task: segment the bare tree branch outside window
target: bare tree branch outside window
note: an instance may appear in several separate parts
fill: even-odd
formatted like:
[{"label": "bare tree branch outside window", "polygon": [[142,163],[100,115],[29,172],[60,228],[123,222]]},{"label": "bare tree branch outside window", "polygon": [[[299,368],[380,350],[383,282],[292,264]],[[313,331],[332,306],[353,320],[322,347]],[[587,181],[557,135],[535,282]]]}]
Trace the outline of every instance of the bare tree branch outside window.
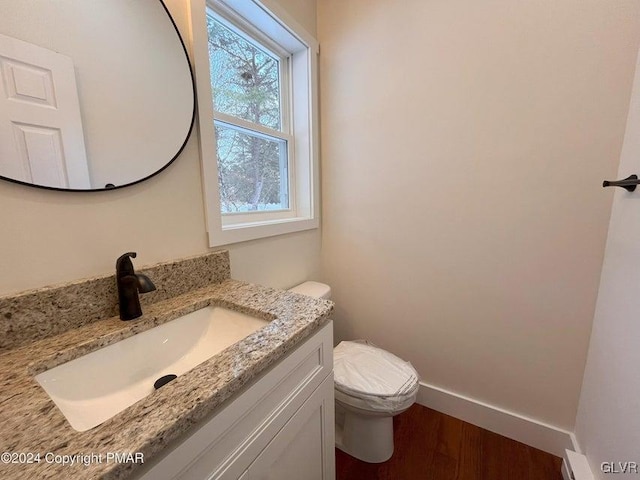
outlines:
[{"label": "bare tree branch outside window", "polygon": [[[211,68],[211,83],[216,111],[276,130],[281,130],[280,68],[279,60],[236,33],[212,17],[208,17],[209,53]],[[286,188],[286,182],[281,179],[281,166],[282,152],[286,152],[287,142],[275,137],[273,139],[216,121],[216,137],[218,148],[218,160],[221,208],[223,213],[284,209],[289,206],[282,204],[282,187]]]}]

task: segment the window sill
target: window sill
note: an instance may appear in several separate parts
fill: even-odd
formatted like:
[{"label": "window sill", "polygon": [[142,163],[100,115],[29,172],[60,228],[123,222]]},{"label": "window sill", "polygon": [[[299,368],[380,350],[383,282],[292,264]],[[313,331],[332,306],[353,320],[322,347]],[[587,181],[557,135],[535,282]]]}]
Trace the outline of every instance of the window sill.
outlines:
[{"label": "window sill", "polygon": [[291,218],[261,222],[257,222],[238,224],[224,225],[209,232],[209,245],[213,247],[285,234],[301,231],[314,229],[319,227],[319,220],[306,217]]}]

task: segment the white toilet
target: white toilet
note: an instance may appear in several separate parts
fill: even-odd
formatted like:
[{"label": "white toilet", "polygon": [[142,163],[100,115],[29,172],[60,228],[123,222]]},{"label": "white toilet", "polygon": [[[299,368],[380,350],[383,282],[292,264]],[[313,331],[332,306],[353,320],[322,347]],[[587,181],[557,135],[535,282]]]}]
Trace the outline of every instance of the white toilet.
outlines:
[{"label": "white toilet", "polygon": [[[356,458],[369,463],[382,463],[392,456],[394,448],[393,437],[393,417],[405,411],[415,402],[418,389],[418,375],[411,364],[382,349],[363,341],[344,341],[334,348],[334,371],[336,410],[336,447]],[[329,286],[321,283],[309,281],[294,287],[290,291],[312,297],[330,299],[331,291]]]}]

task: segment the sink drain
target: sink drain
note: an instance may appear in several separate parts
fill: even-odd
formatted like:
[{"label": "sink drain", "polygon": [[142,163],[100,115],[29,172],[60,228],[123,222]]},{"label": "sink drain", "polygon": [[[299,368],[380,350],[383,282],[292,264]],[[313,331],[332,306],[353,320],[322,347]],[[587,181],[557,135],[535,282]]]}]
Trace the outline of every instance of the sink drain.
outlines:
[{"label": "sink drain", "polygon": [[178,377],[174,374],[169,374],[161,377],[155,381],[154,386],[156,390],[160,388]]}]

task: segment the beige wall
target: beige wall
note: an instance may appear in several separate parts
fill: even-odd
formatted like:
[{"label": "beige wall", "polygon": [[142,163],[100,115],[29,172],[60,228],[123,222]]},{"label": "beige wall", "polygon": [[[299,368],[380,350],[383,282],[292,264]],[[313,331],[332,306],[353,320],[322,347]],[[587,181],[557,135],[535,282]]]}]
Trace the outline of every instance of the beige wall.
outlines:
[{"label": "beige wall", "polygon": [[635,0],[482,0],[403,0],[321,0],[318,5],[318,33],[321,46],[321,94],[323,178],[323,279],[334,287],[336,305],[336,331],[339,338],[367,338],[414,363],[425,382],[565,428],[573,428],[597,290],[613,191],[600,188],[601,180],[616,176],[640,34],[640,3]]},{"label": "beige wall", "polygon": [[[145,265],[208,251],[203,208],[197,133],[196,128],[182,156],[167,170],[151,180],[123,190],[87,194],[47,191],[0,181],[0,295],[56,283],[112,272],[118,255],[131,249],[139,253],[136,265]],[[321,236],[318,230],[305,232],[231,246],[232,277],[278,287],[286,287],[312,276],[317,271]],[[316,35],[315,0],[280,0],[280,4],[304,27]],[[186,38],[188,30],[186,0],[171,0],[167,3]]]}]

